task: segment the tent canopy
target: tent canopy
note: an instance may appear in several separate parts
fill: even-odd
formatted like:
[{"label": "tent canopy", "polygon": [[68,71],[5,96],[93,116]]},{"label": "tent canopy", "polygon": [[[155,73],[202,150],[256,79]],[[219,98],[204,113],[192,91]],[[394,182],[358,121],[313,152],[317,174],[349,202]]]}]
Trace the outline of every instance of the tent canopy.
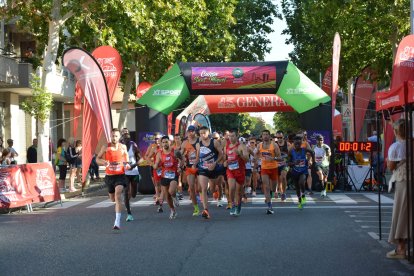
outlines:
[{"label": "tent canopy", "polygon": [[276,94],[297,112],[303,113],[330,101],[330,97],[306,76],[292,63],[288,61],[278,61],[274,62],[243,62],[221,63],[177,63],[137,101],[138,104],[145,105],[161,113],[168,114],[172,111],[180,106],[190,95],[211,95],[254,94]]}]

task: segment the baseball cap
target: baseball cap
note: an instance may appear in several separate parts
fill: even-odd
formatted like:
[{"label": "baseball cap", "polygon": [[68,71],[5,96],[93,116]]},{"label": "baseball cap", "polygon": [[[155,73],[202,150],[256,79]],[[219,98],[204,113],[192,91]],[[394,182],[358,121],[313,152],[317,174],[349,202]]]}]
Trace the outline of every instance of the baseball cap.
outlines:
[{"label": "baseball cap", "polygon": [[246,143],[246,139],[244,137],[240,137],[239,140],[239,142]]},{"label": "baseball cap", "polygon": [[321,135],[316,135],[315,139],[316,137],[316,140],[323,140],[323,136]]},{"label": "baseball cap", "polygon": [[195,126],[191,125],[187,128],[187,131],[195,131],[196,130]]}]

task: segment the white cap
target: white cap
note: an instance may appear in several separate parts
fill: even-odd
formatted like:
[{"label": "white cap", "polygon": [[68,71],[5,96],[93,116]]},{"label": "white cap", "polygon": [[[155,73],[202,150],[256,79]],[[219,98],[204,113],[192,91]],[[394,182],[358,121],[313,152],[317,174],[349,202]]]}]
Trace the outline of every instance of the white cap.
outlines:
[{"label": "white cap", "polygon": [[244,137],[240,137],[239,140],[239,142],[246,143],[246,139]]}]

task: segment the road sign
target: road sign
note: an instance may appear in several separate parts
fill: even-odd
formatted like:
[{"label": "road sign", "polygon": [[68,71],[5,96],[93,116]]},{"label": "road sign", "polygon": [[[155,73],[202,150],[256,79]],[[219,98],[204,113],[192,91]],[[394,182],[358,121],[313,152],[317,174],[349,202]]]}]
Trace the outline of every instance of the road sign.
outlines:
[{"label": "road sign", "polygon": [[342,106],[342,110],[341,115],[342,113],[342,118],[345,120],[349,120],[351,117],[351,109],[349,104],[343,104]]}]

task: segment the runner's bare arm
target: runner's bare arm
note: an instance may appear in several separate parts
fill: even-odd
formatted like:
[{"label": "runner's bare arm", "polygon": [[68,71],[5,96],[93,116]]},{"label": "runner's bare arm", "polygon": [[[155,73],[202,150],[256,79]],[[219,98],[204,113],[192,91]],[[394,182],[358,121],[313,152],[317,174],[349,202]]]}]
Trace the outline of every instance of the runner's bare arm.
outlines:
[{"label": "runner's bare arm", "polygon": [[274,148],[275,156],[276,158],[280,158],[281,156],[281,152],[279,147],[277,143],[274,143]]},{"label": "runner's bare arm", "polygon": [[153,167],[155,170],[158,169],[159,163],[161,159],[161,154],[159,151],[156,155],[156,159],[154,163]]},{"label": "runner's bare arm", "polygon": [[196,147],[196,156],[195,161],[192,167],[193,167],[194,170],[197,166],[197,165],[199,162],[200,146],[197,142]]},{"label": "runner's bare arm", "polygon": [[223,159],[223,147],[222,149],[220,143],[216,140],[214,140],[214,146],[216,149],[218,153],[218,157],[216,163],[222,164],[224,160]]},{"label": "runner's bare arm", "polygon": [[104,146],[102,146],[96,158],[96,161],[98,165],[104,166],[108,166],[109,164],[109,162],[108,161],[104,159],[104,154],[106,153],[107,147],[105,144]]},{"label": "runner's bare arm", "polygon": [[239,151],[241,154],[240,156],[246,163],[249,159],[249,151],[247,147],[245,146],[247,145],[242,144],[240,145],[239,146]]}]

